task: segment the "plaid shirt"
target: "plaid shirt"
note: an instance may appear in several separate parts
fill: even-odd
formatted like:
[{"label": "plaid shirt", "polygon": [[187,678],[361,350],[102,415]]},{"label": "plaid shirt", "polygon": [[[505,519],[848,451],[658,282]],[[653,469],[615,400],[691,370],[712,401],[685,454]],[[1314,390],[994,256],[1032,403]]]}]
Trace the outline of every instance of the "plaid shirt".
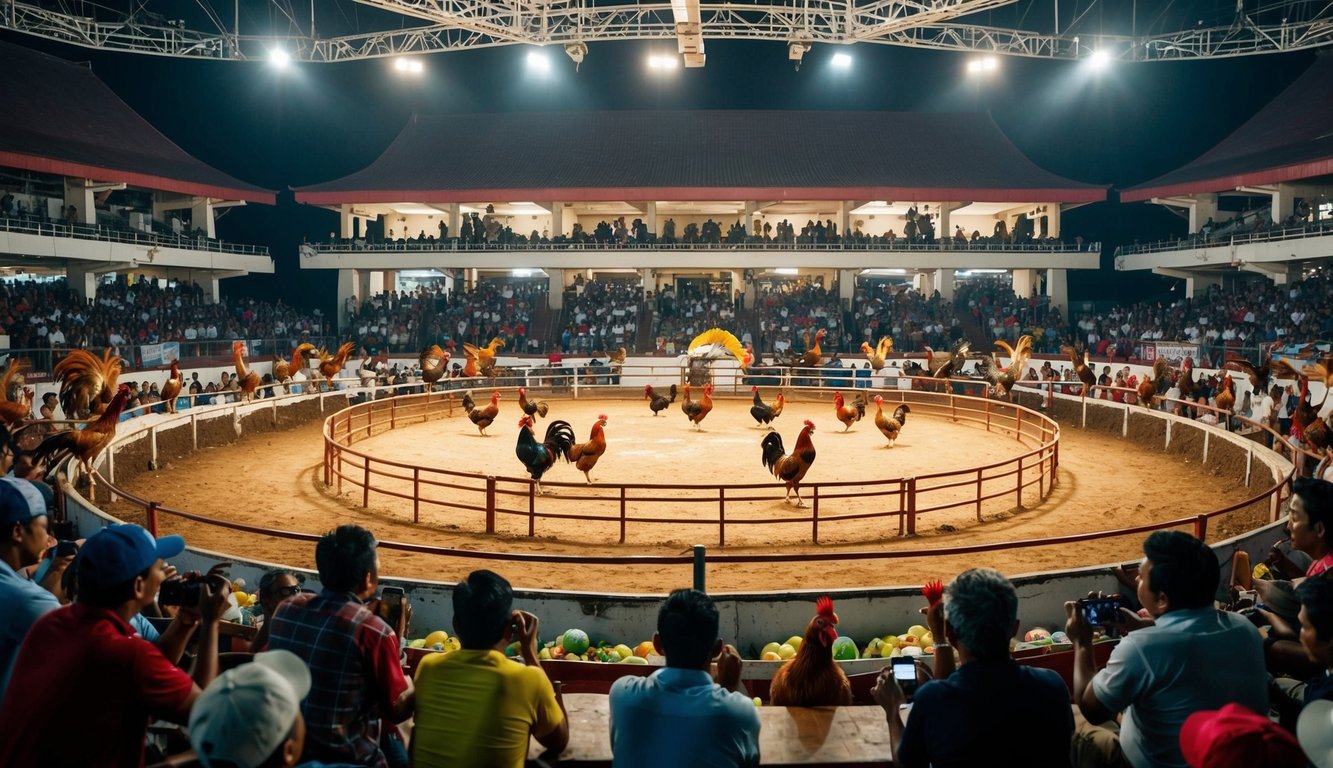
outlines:
[{"label": "plaid shirt", "polygon": [[380,749],[381,715],[388,712],[408,685],[401,669],[399,640],[391,628],[353,595],[326,590],[318,595],[301,594],[282,604],[271,620],[269,650],[286,649],[305,659],[312,675],[312,688],[302,707],[307,729],[304,759],[328,762],[346,762],[383,767],[387,760]]}]

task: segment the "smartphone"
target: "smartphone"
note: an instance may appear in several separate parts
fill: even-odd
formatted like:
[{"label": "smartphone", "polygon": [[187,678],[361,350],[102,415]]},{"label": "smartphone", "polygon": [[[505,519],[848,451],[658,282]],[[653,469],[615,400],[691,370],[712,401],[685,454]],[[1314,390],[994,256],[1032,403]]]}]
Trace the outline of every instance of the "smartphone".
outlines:
[{"label": "smartphone", "polygon": [[60,540],[54,549],[54,557],[63,557],[76,555],[78,551],[78,545],[76,541],[70,540]]},{"label": "smartphone", "polygon": [[386,586],[381,589],[381,596],[379,604],[379,616],[397,633],[401,621],[406,599],[404,590],[399,587]]},{"label": "smartphone", "polygon": [[891,663],[894,679],[910,701],[917,687],[917,671],[914,658],[905,656],[892,658]]},{"label": "smartphone", "polygon": [[162,583],[159,591],[157,600],[160,605],[193,607],[198,605],[202,591],[202,582],[197,579],[172,579]]},{"label": "smartphone", "polygon": [[1090,627],[1099,627],[1105,629],[1108,635],[1114,636],[1118,634],[1118,628],[1124,622],[1119,610],[1125,606],[1123,598],[1119,594],[1097,598],[1083,598],[1078,601],[1078,606],[1084,620]]}]

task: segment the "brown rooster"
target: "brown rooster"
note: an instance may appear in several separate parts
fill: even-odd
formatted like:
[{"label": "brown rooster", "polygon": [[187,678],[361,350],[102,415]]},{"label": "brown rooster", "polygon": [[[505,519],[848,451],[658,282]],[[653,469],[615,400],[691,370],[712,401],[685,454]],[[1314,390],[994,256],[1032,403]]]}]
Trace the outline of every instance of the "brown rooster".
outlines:
[{"label": "brown rooster", "polygon": [[841,392],[835,392],[834,400],[836,418],[844,424],[844,432],[848,431],[852,425],[865,416],[866,400],[864,394],[858,393],[853,405],[846,405]]},{"label": "brown rooster", "polygon": [[686,383],[684,391],[682,410],[697,430],[701,431],[701,423],[713,408],[713,402],[711,396],[714,386],[710,383],[704,386],[701,401],[695,402],[690,399],[690,386]]},{"label": "brown rooster", "polygon": [[121,358],[108,346],[100,358],[83,349],[72,349],[53,369],[54,377],[60,381],[60,400],[61,408],[66,417],[72,419],[84,419],[103,413],[117,392],[117,382],[121,369]]},{"label": "brown rooster", "polygon": [[471,396],[471,392],[465,392],[462,401],[463,407],[469,418],[478,428],[481,435],[486,437],[485,428],[491,425],[498,415],[498,403],[500,399],[500,392],[494,391],[491,397],[490,404],[485,407],[477,407]]},{"label": "brown rooster", "polygon": [[494,368],[497,348],[502,349],[506,346],[502,339],[495,337],[485,346],[480,348],[468,343],[463,343],[465,354],[470,361],[475,361],[475,373],[465,375],[475,376],[479,373],[489,375],[489,371]]},{"label": "brown rooster", "polygon": [[1158,392],[1163,391],[1169,387],[1170,368],[1165,359],[1160,357],[1155,360],[1153,367],[1153,375],[1150,379],[1147,375],[1138,385],[1136,390],[1140,404],[1147,408],[1153,408]]},{"label": "brown rooster", "polygon": [[246,402],[253,399],[261,378],[258,373],[248,370],[243,357],[244,346],[236,345],[233,355],[236,378],[236,382],[241,394],[241,402]]},{"label": "brown rooster", "polygon": [[331,355],[323,348],[318,349],[316,354],[319,359],[317,369],[324,378],[327,385],[331,391],[334,387],[334,380],[342,370],[351,354],[356,350],[356,342],[346,342],[340,346],[335,354]]},{"label": "brown rooster", "polygon": [[583,472],[589,485],[594,482],[589,473],[606,450],[606,441],[603,429],[608,422],[608,416],[600,415],[592,427],[589,440],[583,443],[573,444],[566,453],[567,461],[574,463],[577,469]]},{"label": "brown rooster", "polygon": [[671,384],[669,391],[669,397],[663,396],[656,393],[651,385],[645,385],[645,399],[649,400],[651,409],[654,417],[658,416],[659,412],[668,408],[676,399],[678,392],[676,384]]},{"label": "brown rooster", "polygon": [[813,421],[806,420],[794,447],[792,454],[786,455],[780,433],[775,431],[766,435],[761,442],[761,462],[778,479],[786,484],[786,496],[784,501],[789,501],[794,490],[797,508],[806,506],[799,494],[799,485],[809,470],[816,456],[816,452],[810,435],[816,430]]},{"label": "brown rooster", "polygon": [[1186,357],[1182,363],[1179,375],[1176,380],[1176,384],[1180,391],[1182,400],[1192,401],[1196,399],[1198,390],[1198,384],[1194,378],[1194,371],[1192,358]]},{"label": "brown rooster", "polygon": [[822,359],[821,343],[827,334],[827,330],[822,328],[816,332],[813,340],[813,344],[808,346],[807,351],[795,362],[795,367],[808,368],[813,368],[819,366]]},{"label": "brown rooster", "polygon": [[530,402],[526,396],[526,388],[519,387],[518,396],[518,404],[523,412],[535,420],[537,416],[544,417],[547,415],[549,408],[548,404],[543,401]]},{"label": "brown rooster", "polygon": [[1218,393],[1215,399],[1215,403],[1218,408],[1226,414],[1231,413],[1235,403],[1235,387],[1234,382],[1228,374],[1224,374],[1220,384]]},{"label": "brown rooster", "polygon": [[853,700],[850,682],[833,657],[833,645],[839,636],[836,627],[839,617],[834,613],[832,599],[824,595],[816,600],[816,614],[808,624],[801,645],[796,654],[777,670],[770,683],[770,701],[773,706],[849,706]]},{"label": "brown rooster", "polygon": [[904,403],[894,410],[892,417],[885,416],[882,409],[883,397],[877,395],[875,399],[877,410],[874,422],[881,432],[889,440],[888,447],[893,447],[905,423],[907,414],[911,412],[910,406]]},{"label": "brown rooster", "polygon": [[[280,357],[276,357],[273,363],[272,374],[275,381],[286,385],[294,374],[302,369],[308,352],[314,352],[315,346],[307,342],[303,342],[297,346],[293,352],[290,362]],[[286,386],[286,391],[290,392],[290,388]]]},{"label": "brown rooster", "polygon": [[870,362],[872,368],[876,373],[885,367],[887,356],[892,353],[893,347],[893,342],[890,337],[886,336],[880,338],[876,347],[872,349],[868,342],[861,343],[861,351],[866,355],[866,359]]},{"label": "brown rooster", "polygon": [[[31,416],[33,390],[22,386],[23,382],[22,372],[30,366],[26,362],[11,358],[11,360],[0,377],[0,421],[10,427],[14,427]],[[11,400],[11,391],[15,399]]]},{"label": "brown rooster", "polygon": [[1007,352],[1010,362],[1009,367],[1002,367],[993,351],[991,357],[992,363],[989,370],[988,377],[997,392],[1002,394],[1012,400],[1012,390],[1022,375],[1025,367],[1032,354],[1032,338],[1028,334],[1019,338],[1015,346],[1011,347],[1005,341],[997,339],[994,343],[997,347],[1001,347]]},{"label": "brown rooster", "polygon": [[1257,368],[1247,360],[1240,359],[1226,361],[1222,367],[1246,373],[1250,381],[1252,392],[1260,396],[1268,391],[1270,387],[1270,379],[1273,373],[1271,353],[1281,346],[1281,341],[1261,349],[1261,365]]},{"label": "brown rooster", "polygon": [[610,365],[617,366],[623,365],[627,356],[627,351],[625,347],[621,346],[616,350],[608,354],[608,359]]},{"label": "brown rooster", "polygon": [[419,364],[421,368],[422,378],[427,387],[427,391],[432,391],[435,384],[445,377],[451,357],[449,353],[444,351],[437,345],[430,345],[422,349],[419,356]]},{"label": "brown rooster", "polygon": [[31,452],[32,465],[44,462],[50,467],[70,456],[77,458],[85,474],[91,479],[91,469],[98,456],[114,438],[119,418],[130,396],[130,388],[126,385],[120,385],[116,394],[97,420],[80,429],[62,431],[47,437]]},{"label": "brown rooster", "polygon": [[1061,352],[1069,357],[1078,378],[1083,383],[1082,396],[1085,400],[1097,380],[1096,373],[1089,363],[1089,355],[1088,350],[1084,348],[1082,355],[1078,355],[1076,348],[1069,345],[1061,345]]},{"label": "brown rooster", "polygon": [[169,377],[164,383],[160,391],[161,398],[167,413],[176,413],[176,401],[183,387],[183,378],[180,372],[178,362],[173,360],[171,365]]},{"label": "brown rooster", "polygon": [[758,386],[752,386],[753,404],[749,411],[759,426],[772,429],[771,422],[781,415],[785,404],[785,396],[780,391],[775,401],[772,405],[764,403],[760,396]]},{"label": "brown rooster", "polygon": [[[959,375],[970,353],[970,342],[965,339],[959,339],[952,347],[949,352],[936,352],[929,346],[923,347],[927,354],[927,366],[933,378],[948,378]],[[996,344],[1003,344],[1008,350],[1008,345],[998,340]]]}]

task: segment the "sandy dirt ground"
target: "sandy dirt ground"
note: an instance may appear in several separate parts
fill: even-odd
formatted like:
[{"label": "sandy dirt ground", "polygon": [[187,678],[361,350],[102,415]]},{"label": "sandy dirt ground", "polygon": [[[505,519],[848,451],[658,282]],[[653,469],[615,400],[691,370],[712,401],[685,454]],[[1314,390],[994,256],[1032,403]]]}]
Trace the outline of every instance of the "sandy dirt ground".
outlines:
[{"label": "sandy dirt ground", "polygon": [[[1056,487],[1044,501],[1032,485],[1016,510],[1012,477],[984,481],[986,494],[1008,492],[983,504],[981,523],[973,506],[922,513],[915,537],[899,537],[897,516],[838,521],[836,517],[899,510],[898,484],[867,483],[1002,462],[1030,449],[1009,436],[933,415],[913,415],[893,449],[873,425],[873,402],[865,419],[844,433],[829,402],[790,403],[776,425],[790,452],[803,418],[815,421],[817,456],[806,482],[850,484],[821,491],[819,545],[811,543],[811,510],[792,507],[761,464],[759,444],[764,434],[748,415],[749,401],[721,401],[697,433],[676,407],[655,419],[641,401],[553,401],[550,417],[539,421],[539,433],[555,418],[568,420],[582,441],[598,414],[608,414],[608,450],[591,474],[599,483],[695,485],[691,490],[642,488],[627,491],[626,544],[619,544],[619,489],[584,485],[581,473],[562,462],[548,472],[543,485],[555,494],[536,498],[533,507],[543,515],[585,515],[596,519],[538,519],[529,538],[527,483],[497,481],[499,514],[494,536],[485,531],[484,510],[484,481],[424,474],[418,486],[424,499],[415,525],[411,502],[374,492],[364,509],[359,486],[324,487],[319,423],[260,434],[163,465],[126,483],[126,489],[179,509],[279,530],[319,533],[346,522],[366,525],[382,539],[477,551],[593,555],[679,555],[701,542],[713,553],[915,551],[1097,531],[1183,517],[1243,500],[1254,492],[1220,470],[1134,441],[1069,427],[1063,430]],[[977,565],[992,566],[1009,575],[1139,559],[1141,534],[1075,544],[961,555],[937,555],[801,564],[713,564],[708,571],[709,591],[730,592],[917,584]],[[550,564],[384,551],[382,569],[388,575],[452,582],[478,566],[504,572],[517,586],[596,592],[662,592],[690,582],[690,566]],[[381,459],[517,479],[524,473],[513,452],[519,411],[511,400],[484,438],[466,418],[436,419],[376,435],[352,446]],[[162,528],[184,534],[192,545],[261,560],[313,567],[313,545],[222,529],[163,515]],[[1267,510],[1256,505],[1213,522],[1210,539],[1233,534],[1267,520]],[[972,494],[971,489],[954,488],[922,493],[920,507],[943,506]],[[403,476],[375,480],[381,490],[411,494],[411,471],[385,469]],[[718,547],[718,489],[726,484],[726,548]],[[143,516],[120,502],[108,510],[128,520]],[[348,457],[343,470],[361,475],[359,463]],[[431,479],[459,487],[434,487]]]}]

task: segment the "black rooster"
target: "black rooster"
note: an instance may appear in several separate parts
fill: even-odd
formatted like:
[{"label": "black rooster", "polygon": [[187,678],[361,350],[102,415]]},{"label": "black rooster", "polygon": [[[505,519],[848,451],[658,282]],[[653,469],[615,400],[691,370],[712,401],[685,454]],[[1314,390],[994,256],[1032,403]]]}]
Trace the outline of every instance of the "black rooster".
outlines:
[{"label": "black rooster", "polygon": [[540,480],[544,473],[553,466],[559,457],[565,457],[576,441],[576,436],[570,424],[562,420],[554,420],[548,425],[544,442],[537,442],[531,430],[533,422],[531,417],[525,415],[519,422],[520,429],[516,445],[516,456],[523,464],[536,484],[538,494],[544,493],[541,488]]}]

